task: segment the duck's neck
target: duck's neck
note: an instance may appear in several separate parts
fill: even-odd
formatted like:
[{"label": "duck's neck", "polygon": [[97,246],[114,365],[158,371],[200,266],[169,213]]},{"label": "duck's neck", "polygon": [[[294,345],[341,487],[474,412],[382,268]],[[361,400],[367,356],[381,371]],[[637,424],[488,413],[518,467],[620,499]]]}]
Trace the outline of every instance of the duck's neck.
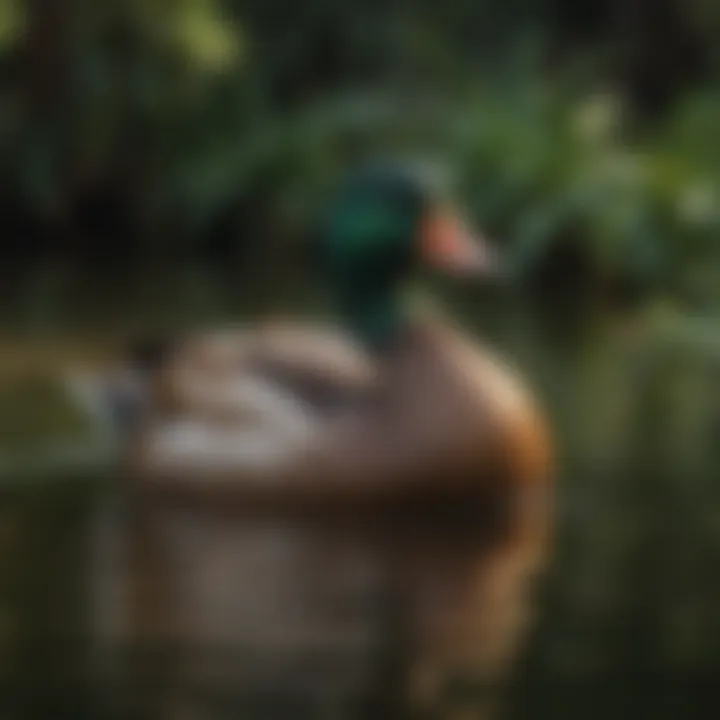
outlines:
[{"label": "duck's neck", "polygon": [[410,313],[400,289],[393,289],[386,292],[345,297],[343,312],[346,327],[371,355],[378,357],[386,356],[405,335],[410,323]]}]

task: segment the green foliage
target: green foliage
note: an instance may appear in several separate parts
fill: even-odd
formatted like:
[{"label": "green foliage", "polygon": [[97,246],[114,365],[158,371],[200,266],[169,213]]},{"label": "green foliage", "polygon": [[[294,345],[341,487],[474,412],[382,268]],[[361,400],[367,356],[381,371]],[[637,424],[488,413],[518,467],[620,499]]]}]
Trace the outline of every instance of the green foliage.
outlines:
[{"label": "green foliage", "polygon": [[15,44],[25,31],[25,26],[26,18],[23,5],[20,0],[3,0],[0,3],[0,47],[6,48],[11,47]]},{"label": "green foliage", "polygon": [[23,451],[37,454],[39,446],[48,441],[56,443],[77,441],[88,437],[89,425],[87,420],[55,379],[47,377],[9,380],[4,378],[0,389],[0,463],[14,453]]},{"label": "green foliage", "polygon": [[[478,223],[507,247],[519,275],[531,275],[559,242],[576,244],[602,272],[660,286],[706,308],[718,303],[719,147],[714,138],[720,98],[711,81],[677,93],[671,106],[648,121],[637,115],[637,101],[612,62],[618,19],[591,3],[588,18],[602,18],[601,41],[583,54],[567,43],[567,33],[584,22],[561,3],[567,17],[554,18],[544,3],[527,0],[470,4],[455,0],[440,12],[435,3],[339,3],[323,0],[298,5],[285,0],[237,4],[215,0],[77,0],[54,25],[43,4],[6,0],[0,5],[0,56],[9,79],[0,112],[7,234],[20,246],[18,226],[36,225],[50,238],[23,253],[42,266],[51,246],[71,264],[84,264],[86,255],[106,255],[136,263],[256,256],[257,246],[281,248],[303,235],[339,171],[353,158],[366,153],[425,153],[449,160],[457,172],[460,192]],[[692,32],[710,33],[717,15],[699,0],[680,13]],[[49,97],[32,71],[48,55],[60,67]],[[115,219],[87,209],[94,202],[115,207]],[[32,34],[42,27],[48,51],[34,49]]]}]

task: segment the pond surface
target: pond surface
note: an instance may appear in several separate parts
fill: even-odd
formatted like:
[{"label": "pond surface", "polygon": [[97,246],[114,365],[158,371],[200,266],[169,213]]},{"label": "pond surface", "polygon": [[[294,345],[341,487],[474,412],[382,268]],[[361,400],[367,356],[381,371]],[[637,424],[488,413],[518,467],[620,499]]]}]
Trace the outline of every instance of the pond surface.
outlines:
[{"label": "pond surface", "polygon": [[[720,357],[703,342],[668,342],[649,331],[633,333],[634,340],[599,330],[562,340],[520,318],[489,328],[530,376],[547,406],[557,431],[561,463],[559,527],[553,563],[538,591],[539,616],[509,690],[506,715],[513,718],[683,718],[706,717],[701,708],[720,669],[720,502]],[[90,609],[86,598],[88,560],[93,550],[93,522],[117,482],[105,474],[60,473],[50,469],[29,479],[4,475],[0,506],[0,717],[32,719],[134,717],[118,700],[128,689],[119,688],[115,702],[93,691],[86,642]],[[48,411],[52,393],[40,385],[22,398],[16,389],[0,401],[0,425],[10,429],[0,441],[15,442],[26,451],[32,445],[20,428],[32,426],[34,416],[48,423],[47,432],[57,433],[57,416]],[[353,718],[351,709],[340,709],[320,699],[313,705],[298,705],[293,697],[256,698],[261,717],[320,717],[334,711]],[[219,697],[209,717],[238,717],[238,707]]]}]

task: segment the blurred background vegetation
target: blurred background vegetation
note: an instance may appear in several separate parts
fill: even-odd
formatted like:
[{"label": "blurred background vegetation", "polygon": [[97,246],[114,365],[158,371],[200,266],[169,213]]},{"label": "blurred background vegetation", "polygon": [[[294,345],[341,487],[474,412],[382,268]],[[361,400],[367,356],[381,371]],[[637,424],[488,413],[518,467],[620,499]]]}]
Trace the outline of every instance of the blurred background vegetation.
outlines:
[{"label": "blurred background vegetation", "polygon": [[451,161],[469,214],[505,251],[517,283],[508,294],[437,288],[470,325],[505,346],[534,380],[552,413],[561,447],[561,510],[557,559],[544,591],[541,621],[518,675],[510,713],[519,718],[699,717],[720,668],[720,505],[720,241],[720,4],[712,0],[310,0],[0,0],[0,328],[0,483],[0,682],[0,712],[14,713],[27,688],[48,687],[48,693],[31,693],[41,715],[81,717],[67,675],[73,635],[84,614],[77,598],[78,536],[97,479],[13,472],[12,455],[76,436],[81,424],[52,385],[52,372],[72,358],[101,356],[129,331],[204,322],[312,303],[313,288],[296,268],[294,249],[339,169],[365,153],[416,152]]}]

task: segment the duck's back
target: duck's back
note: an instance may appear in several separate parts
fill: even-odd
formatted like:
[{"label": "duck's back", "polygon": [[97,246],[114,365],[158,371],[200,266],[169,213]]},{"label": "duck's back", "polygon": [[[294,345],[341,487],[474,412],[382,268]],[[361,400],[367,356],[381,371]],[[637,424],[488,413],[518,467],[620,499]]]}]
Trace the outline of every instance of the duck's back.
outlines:
[{"label": "duck's back", "polygon": [[289,324],[274,324],[258,330],[248,364],[249,369],[276,383],[301,398],[320,413],[346,408],[371,387],[376,375],[373,364],[367,356],[353,341],[351,337],[335,328],[319,325],[295,325]]},{"label": "duck's back", "polygon": [[[160,385],[160,396],[175,414],[199,415],[201,405],[205,414],[213,415],[212,408],[215,403],[218,416],[227,417],[233,400],[226,391],[239,383],[245,386],[256,384],[272,389],[278,397],[285,397],[304,406],[315,415],[323,415],[349,403],[371,383],[374,376],[372,366],[367,357],[345,335],[330,327],[284,323],[273,323],[252,328],[223,331],[194,337],[169,362],[163,373]],[[220,397],[222,402],[213,403],[210,397]],[[200,402],[204,393],[209,402]],[[238,410],[242,410],[242,403],[238,403]]]}]

